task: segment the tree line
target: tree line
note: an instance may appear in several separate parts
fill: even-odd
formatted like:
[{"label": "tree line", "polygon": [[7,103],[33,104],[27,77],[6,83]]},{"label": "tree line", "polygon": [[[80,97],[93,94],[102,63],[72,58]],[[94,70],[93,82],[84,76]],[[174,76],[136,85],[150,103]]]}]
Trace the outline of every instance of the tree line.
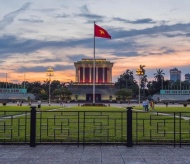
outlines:
[{"label": "tree line", "polygon": [[[121,100],[125,100],[129,98],[137,98],[139,93],[140,88],[141,96],[144,98],[152,95],[160,92],[161,89],[168,90],[185,90],[189,89],[190,86],[188,81],[177,81],[165,80],[164,75],[165,77],[165,74],[162,69],[156,69],[156,71],[154,74],[154,80],[148,81],[148,77],[146,73],[142,76],[140,76],[140,86],[138,81],[134,78],[134,74],[132,70],[127,69],[124,73],[120,75],[115,83],[115,87],[119,90],[115,93],[116,95],[118,100],[123,99]],[[24,81],[20,84],[19,84],[0,82],[0,88],[26,88],[28,93],[33,93],[38,99],[47,100],[49,95],[49,80],[47,80],[42,82],[38,81],[32,82]],[[64,100],[70,100],[72,94],[70,90],[68,90],[67,85],[72,85],[73,83],[72,81],[68,83],[64,83],[57,80],[52,80],[50,90],[52,99],[53,98],[60,98]],[[77,95],[74,96],[77,98]],[[112,95],[109,96],[112,97]]]},{"label": "tree line", "polygon": [[115,84],[116,87],[120,89],[116,94],[118,99],[137,98],[137,96],[139,93],[139,86],[140,88],[140,94],[142,97],[140,98],[146,98],[149,96],[160,93],[160,90],[188,90],[190,89],[190,85],[188,81],[181,81],[179,80],[175,81],[169,80],[165,80],[165,74],[162,69],[156,69],[156,71],[154,74],[154,80],[152,80],[148,81],[148,77],[146,74],[146,70],[144,75],[140,76],[139,82],[135,80],[133,72],[128,69],[124,72],[124,73],[120,75],[116,83]]}]

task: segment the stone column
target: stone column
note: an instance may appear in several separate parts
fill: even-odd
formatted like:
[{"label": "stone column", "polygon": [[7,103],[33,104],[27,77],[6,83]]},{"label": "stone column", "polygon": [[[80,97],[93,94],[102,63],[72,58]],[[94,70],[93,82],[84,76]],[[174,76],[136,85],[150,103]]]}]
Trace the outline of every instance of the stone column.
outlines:
[{"label": "stone column", "polygon": [[78,83],[80,83],[80,67],[78,67]]},{"label": "stone column", "polygon": [[109,75],[109,69],[111,68],[107,67],[107,82],[109,83],[110,82]]},{"label": "stone column", "polygon": [[110,69],[110,84],[112,81],[112,66]]},{"label": "stone column", "polygon": [[85,82],[85,66],[83,66],[83,82]]},{"label": "stone column", "polygon": [[105,67],[101,68],[103,69],[103,84],[105,81]]},{"label": "stone column", "polygon": [[75,80],[77,83],[79,81],[78,76],[78,67],[76,67],[76,71]]},{"label": "stone column", "polygon": [[92,67],[89,67],[89,81],[91,84],[92,80],[92,76],[91,78],[92,72],[91,74]]},{"label": "stone column", "polygon": [[96,67],[96,82],[98,82],[98,67]]}]

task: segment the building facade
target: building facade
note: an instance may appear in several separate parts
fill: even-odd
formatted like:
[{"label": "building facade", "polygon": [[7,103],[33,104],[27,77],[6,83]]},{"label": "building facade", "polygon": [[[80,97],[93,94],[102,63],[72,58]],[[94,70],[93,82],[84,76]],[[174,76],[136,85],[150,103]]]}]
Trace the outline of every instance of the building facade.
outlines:
[{"label": "building facade", "polygon": [[[94,59],[83,59],[80,61],[74,62],[75,70],[76,74],[75,77],[75,81],[72,85],[68,86],[69,90],[71,90],[73,98],[77,96],[79,100],[88,102],[92,102],[93,100],[93,69],[94,71],[93,65]],[[115,87],[114,83],[112,83],[112,73],[113,63],[104,59],[95,59],[95,101],[97,102],[108,101],[111,97],[115,98],[115,94],[117,90]]]},{"label": "building facade", "polygon": [[[83,59],[80,61],[78,61],[74,63],[76,71],[75,81],[80,84],[86,84],[93,83],[93,70],[94,72],[93,63],[93,59]],[[112,71],[113,63],[110,62],[105,59],[96,59],[95,62],[95,80],[96,84],[105,84],[112,83]]]},{"label": "building facade", "polygon": [[170,71],[170,80],[176,82],[174,81],[180,80],[181,82],[181,71],[176,68],[172,69]]},{"label": "building facade", "polygon": [[189,82],[190,84],[190,74],[188,73],[186,74],[185,75],[185,81]]}]

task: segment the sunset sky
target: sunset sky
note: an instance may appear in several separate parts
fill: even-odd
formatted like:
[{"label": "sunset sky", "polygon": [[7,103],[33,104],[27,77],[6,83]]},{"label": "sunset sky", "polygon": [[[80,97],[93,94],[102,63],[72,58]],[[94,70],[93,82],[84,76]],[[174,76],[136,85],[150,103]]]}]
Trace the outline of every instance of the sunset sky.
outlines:
[{"label": "sunset sky", "polygon": [[190,72],[190,0],[95,0],[23,0],[0,0],[0,80],[5,81],[7,72],[8,82],[22,82],[24,79],[31,82],[36,81],[42,81],[47,80],[46,71],[49,66],[53,67],[54,71],[53,80],[59,80],[63,82],[75,80],[75,73],[74,62],[81,60],[83,58],[93,58],[93,22],[107,30],[113,39],[96,38],[96,58],[105,58],[114,63],[113,70],[113,82],[117,81],[117,79],[126,69],[130,69],[134,74],[139,65],[146,65],[145,69],[149,80],[153,80],[157,69],[162,69],[165,74],[165,79],[169,79],[169,70],[175,67],[182,71],[182,80],[184,80],[184,75]]}]

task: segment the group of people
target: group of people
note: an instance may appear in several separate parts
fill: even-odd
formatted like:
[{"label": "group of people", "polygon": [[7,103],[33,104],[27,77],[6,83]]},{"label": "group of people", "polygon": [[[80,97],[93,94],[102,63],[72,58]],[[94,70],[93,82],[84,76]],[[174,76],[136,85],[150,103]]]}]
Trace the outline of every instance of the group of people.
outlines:
[{"label": "group of people", "polygon": [[155,104],[153,100],[151,100],[149,101],[148,99],[144,99],[146,100],[143,100],[142,104],[145,111],[146,112],[150,111],[149,110],[149,104],[152,111],[155,110],[154,107]]},{"label": "group of people", "polygon": [[17,101],[17,106],[22,106],[23,102],[24,101]]}]

